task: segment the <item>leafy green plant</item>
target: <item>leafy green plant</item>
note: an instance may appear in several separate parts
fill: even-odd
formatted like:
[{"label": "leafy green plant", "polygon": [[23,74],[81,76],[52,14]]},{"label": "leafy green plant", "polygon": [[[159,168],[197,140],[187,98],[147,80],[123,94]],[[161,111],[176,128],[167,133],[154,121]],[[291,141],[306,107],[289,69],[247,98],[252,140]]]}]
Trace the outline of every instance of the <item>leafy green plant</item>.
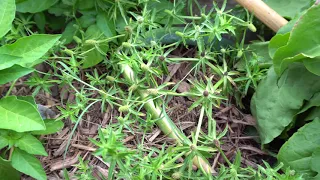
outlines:
[{"label": "leafy green plant", "polygon": [[[46,179],[46,175],[39,160],[34,155],[48,156],[42,144],[36,136],[41,135],[54,133],[60,130],[63,126],[62,121],[44,120],[41,117],[34,99],[27,96],[9,96],[12,89],[17,79],[34,71],[33,66],[43,61],[41,57],[57,42],[60,37],[59,35],[42,35],[38,34],[25,37],[19,39],[15,42],[11,44],[6,44],[0,47],[0,84],[4,84],[14,80],[11,86],[5,97],[0,99],[0,118],[1,122],[0,129],[0,149],[4,153],[0,160],[0,176],[5,179],[19,179],[19,175],[18,171],[29,175],[37,179]],[[15,1],[7,0],[1,1],[0,5],[5,9],[1,11],[0,32],[0,37],[3,37],[11,28],[11,24],[15,16],[15,12],[16,8]],[[5,159],[8,153],[8,160]]]},{"label": "leafy green plant", "polygon": [[[251,104],[252,113],[256,117],[258,130],[261,138],[262,144],[269,144],[276,138],[287,140],[281,147],[277,156],[278,160],[284,164],[283,168],[289,167],[295,171],[304,178],[309,179],[313,178],[315,179],[319,178],[318,160],[319,158],[318,148],[319,144],[316,138],[316,134],[319,122],[319,97],[320,87],[318,83],[320,79],[318,63],[319,59],[319,44],[317,36],[319,33],[319,18],[315,15],[320,13],[320,7],[317,3],[302,13],[301,17],[281,29],[271,40],[269,44],[269,54],[273,61],[273,66],[269,69],[267,77],[261,81],[253,98]],[[297,132],[294,131],[299,128]]]}]

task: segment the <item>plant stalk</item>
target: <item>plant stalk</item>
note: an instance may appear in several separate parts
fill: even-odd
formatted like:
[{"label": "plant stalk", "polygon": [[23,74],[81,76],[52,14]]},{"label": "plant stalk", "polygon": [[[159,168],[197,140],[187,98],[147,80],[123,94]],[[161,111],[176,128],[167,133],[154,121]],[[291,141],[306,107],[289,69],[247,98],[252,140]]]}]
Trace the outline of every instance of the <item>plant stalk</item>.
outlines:
[{"label": "plant stalk", "polygon": [[[168,116],[164,113],[163,112],[161,107],[156,105],[152,100],[148,100],[144,105],[144,106],[148,113],[152,113],[151,114],[154,119],[159,119],[156,123],[163,133],[169,137],[175,139],[178,144],[178,145],[182,145],[183,143],[191,145],[191,141],[182,133]],[[201,158],[196,156],[193,160],[194,166],[195,164],[198,168],[202,168],[207,174],[211,174],[212,171],[210,166],[207,162],[207,161]],[[126,64],[122,64],[121,66],[123,73],[123,74],[127,81],[134,82],[135,74],[130,66]],[[145,91],[137,90],[141,98],[146,98],[148,95]]]}]

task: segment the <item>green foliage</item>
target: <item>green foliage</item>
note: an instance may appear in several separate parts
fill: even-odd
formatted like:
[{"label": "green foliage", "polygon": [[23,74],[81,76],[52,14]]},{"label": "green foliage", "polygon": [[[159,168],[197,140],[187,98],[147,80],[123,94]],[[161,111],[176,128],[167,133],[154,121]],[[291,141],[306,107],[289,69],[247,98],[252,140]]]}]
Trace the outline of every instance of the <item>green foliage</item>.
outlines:
[{"label": "green foliage", "polygon": [[281,148],[277,156],[280,162],[281,160],[285,165],[285,167],[290,167],[300,173],[304,174],[303,178],[309,179],[313,178],[318,179],[320,171],[319,166],[319,160],[320,156],[319,149],[320,151],[319,137],[320,119],[316,119],[301,128],[292,136],[288,140]]},{"label": "green foliage", "polygon": [[270,69],[266,78],[261,81],[253,98],[252,97],[251,107],[252,113],[257,119],[258,130],[263,144],[267,144],[280,135],[290,123],[294,123],[293,122],[303,106],[305,101],[310,100],[312,96],[320,90],[320,83],[314,83],[320,81],[320,77],[311,73],[301,64],[293,64],[283,73],[279,80],[273,68]]},{"label": "green foliage", "polygon": [[282,16],[292,19],[296,17],[295,16],[307,9],[316,1],[314,0],[264,0],[269,6]]},{"label": "green foliage", "polygon": [[[256,117],[257,121],[258,130],[263,144],[271,143],[276,138],[287,140],[282,146],[277,156],[278,160],[284,164],[283,168],[291,168],[301,177],[307,179],[319,179],[319,158],[320,160],[319,142],[317,134],[319,127],[320,107],[320,100],[319,96],[320,88],[319,81],[320,76],[318,63],[320,55],[319,44],[319,27],[320,23],[319,18],[320,8],[319,4],[315,4],[301,15],[279,31],[279,33],[272,38],[269,44],[269,53],[273,61],[274,67],[270,68],[267,77],[261,81],[255,94],[252,99],[251,106],[252,114]],[[297,132],[294,131],[299,128]]]},{"label": "green foliage", "polygon": [[[296,62],[303,62],[306,67],[310,72],[320,75],[320,42],[318,41],[319,37],[320,31],[318,24],[320,24],[320,20],[318,17],[320,10],[320,5],[314,5],[304,14],[301,17],[296,23],[294,27],[290,33],[276,35],[270,42],[270,55],[273,59],[274,67],[277,74],[280,75],[291,63]],[[312,29],[312,31],[309,30]]]},{"label": "green foliage", "polygon": [[35,157],[22,150],[20,150],[16,148],[16,149],[13,150],[11,161],[12,166],[19,171],[23,173],[31,176],[39,180],[45,180],[47,179],[46,174],[39,160]]},{"label": "green foliage", "polygon": [[17,170],[12,167],[10,161],[8,161],[0,157],[0,172],[1,178],[6,179],[15,180],[19,180],[20,178],[20,174]]},{"label": "green foliage", "polygon": [[17,11],[19,12],[26,13],[34,13],[41,12],[49,8],[58,2],[58,0],[23,0],[21,1],[16,3],[17,7]]},{"label": "green foliage", "polygon": [[[12,25],[11,31],[7,26],[0,26],[4,36],[1,42],[0,55],[0,83],[13,82],[6,96],[0,100],[0,147],[7,161],[0,163],[0,178],[2,175],[1,168],[10,166],[23,173],[37,179],[47,179],[39,161],[34,155],[48,155],[36,136],[54,133],[63,127],[62,121],[50,120],[43,120],[37,110],[37,105],[32,97],[23,97],[9,96],[16,80],[20,77],[34,71],[33,67],[45,60],[53,68],[50,73],[34,72],[25,83],[34,90],[33,97],[42,91],[49,93],[54,82],[76,96],[73,102],[61,101],[59,120],[70,120],[74,125],[73,134],[86,113],[96,103],[103,113],[109,107],[119,112],[112,122],[105,128],[99,128],[99,136],[89,140],[98,148],[94,155],[101,157],[102,161],[110,164],[108,171],[108,179],[288,179],[297,177],[289,170],[282,174],[278,172],[282,165],[272,168],[266,163],[266,168],[260,166],[256,169],[241,166],[241,155],[238,151],[234,161],[229,160],[220,147],[220,142],[227,132],[228,127],[218,134],[213,110],[223,104],[227,107],[234,96],[240,106],[241,101],[252,89],[256,89],[258,82],[265,76],[266,68],[270,66],[270,58],[267,52],[267,46],[278,48],[287,44],[280,41],[280,45],[266,42],[253,44],[248,46],[244,44],[247,29],[255,33],[257,29],[253,23],[253,16],[244,11],[244,19],[238,18],[226,9],[226,0],[220,8],[215,2],[211,11],[207,11],[195,1],[188,1],[108,0],[16,0],[17,9],[15,21],[11,24],[14,11],[6,12],[11,19],[3,19]],[[189,110],[200,108],[200,115],[195,130],[187,138],[166,113],[168,102],[174,96],[190,98],[193,102]],[[181,93],[176,91],[181,82],[167,82],[166,78],[173,78],[167,66],[190,61],[191,69],[186,75],[191,85],[191,89]],[[164,145],[160,148],[145,146],[145,137],[156,124],[165,135],[175,140],[176,144]],[[212,176],[208,158],[213,158],[219,152],[227,163],[227,167],[220,165],[218,176]],[[93,179],[92,170],[88,163],[80,159],[78,166],[79,172],[75,174],[78,179]],[[294,95],[302,98],[291,104],[299,107],[294,110],[294,116],[302,112],[303,100],[310,100],[312,108],[316,107],[308,93],[311,88],[304,93]],[[195,48],[194,57],[175,57],[171,55],[178,47]],[[130,149],[123,141],[129,134],[137,137],[137,149]],[[278,92],[275,72],[273,72],[269,87]],[[294,80],[282,78],[286,87],[283,93],[287,93]],[[299,86],[307,87],[304,83],[309,83],[315,75],[309,72],[310,80],[304,82],[298,81]],[[260,97],[269,96],[268,92],[256,95],[260,104]],[[294,117],[290,116],[286,121],[293,122]],[[195,8],[199,13],[198,17],[194,12]],[[49,35],[59,32],[63,35]],[[204,126],[208,127],[207,131],[202,131]],[[193,170],[193,165],[197,166],[198,170]],[[183,157],[185,162],[177,161]],[[230,37],[234,42],[223,37]]]},{"label": "green foliage", "polygon": [[24,132],[36,130],[44,130],[45,126],[43,121],[39,113],[35,104],[30,104],[32,103],[22,100],[21,100],[14,96],[9,96],[11,97],[6,97],[1,99],[0,102],[0,114],[2,122],[0,126],[0,129],[7,129],[14,130],[18,132]]},{"label": "green foliage", "polygon": [[16,6],[15,5],[15,0],[3,0],[0,2],[0,6],[2,9],[0,13],[0,38],[1,38],[11,29],[11,25],[15,17]]}]

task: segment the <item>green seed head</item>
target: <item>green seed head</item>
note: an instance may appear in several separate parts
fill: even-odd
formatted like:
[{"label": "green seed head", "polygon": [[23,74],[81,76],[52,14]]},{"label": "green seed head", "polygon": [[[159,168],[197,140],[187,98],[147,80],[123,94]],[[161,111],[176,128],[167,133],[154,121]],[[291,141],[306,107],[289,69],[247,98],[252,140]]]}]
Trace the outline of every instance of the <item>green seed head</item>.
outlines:
[{"label": "green seed head", "polygon": [[157,46],[157,45],[156,41],[151,41],[150,43],[152,44],[150,45],[154,47],[155,46]]},{"label": "green seed head", "polygon": [[137,20],[139,24],[143,23],[144,19],[142,16],[138,16],[140,17],[137,17]]},{"label": "green seed head", "polygon": [[135,91],[138,87],[138,85],[134,84],[129,87],[129,91]]},{"label": "green seed head", "polygon": [[129,33],[130,34],[132,34],[132,30],[131,26],[125,26],[125,31]]},{"label": "green seed head", "polygon": [[92,39],[88,39],[90,40],[86,40],[85,43],[86,44],[94,45],[97,44],[97,41]]},{"label": "green seed head", "polygon": [[181,179],[182,174],[180,172],[176,172],[174,173],[173,173],[171,177],[174,179]]},{"label": "green seed head", "polygon": [[123,105],[125,106],[120,106],[118,110],[120,112],[128,112],[129,108],[129,106],[127,105]]},{"label": "green seed head", "polygon": [[220,52],[224,54],[226,53],[226,49],[222,48],[221,50],[220,48]]},{"label": "green seed head", "polygon": [[143,63],[141,65],[141,69],[144,71],[149,71],[150,67],[147,65]]},{"label": "green seed head", "polygon": [[182,32],[176,31],[175,33],[177,36],[184,37],[184,34]]},{"label": "green seed head", "polygon": [[75,36],[73,36],[73,40],[78,44],[81,44],[82,42],[82,41],[79,37]]},{"label": "green seed head", "polygon": [[256,27],[251,23],[247,23],[249,24],[247,26],[250,31],[255,32],[257,31]]},{"label": "green seed head", "polygon": [[74,53],[72,50],[68,49],[65,49],[62,51],[71,56],[75,54]]},{"label": "green seed head", "polygon": [[242,57],[243,53],[243,51],[241,50],[239,50],[236,57],[238,58],[238,59]]},{"label": "green seed head", "polygon": [[160,92],[156,89],[152,88],[148,89],[147,88],[147,93],[151,95],[156,95]]},{"label": "green seed head", "polygon": [[111,76],[107,76],[106,79],[111,82],[114,82],[115,80],[115,78]]},{"label": "green seed head", "polygon": [[132,44],[128,42],[123,42],[122,45],[123,47],[128,48],[132,47]]}]

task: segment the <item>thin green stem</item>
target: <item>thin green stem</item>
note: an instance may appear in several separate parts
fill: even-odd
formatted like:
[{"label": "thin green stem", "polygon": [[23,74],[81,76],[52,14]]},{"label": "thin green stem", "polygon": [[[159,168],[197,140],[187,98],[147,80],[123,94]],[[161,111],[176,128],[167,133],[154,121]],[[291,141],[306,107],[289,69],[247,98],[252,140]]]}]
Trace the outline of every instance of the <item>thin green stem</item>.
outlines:
[{"label": "thin green stem", "polygon": [[16,83],[18,79],[17,79],[12,82],[10,87],[5,96],[6,97],[8,97],[10,94]]},{"label": "thin green stem", "polygon": [[203,105],[200,112],[200,115],[198,123],[196,132],[195,136],[195,140],[194,144],[196,145],[198,140],[200,131],[201,131],[201,127],[204,115],[204,114],[205,109]]}]

